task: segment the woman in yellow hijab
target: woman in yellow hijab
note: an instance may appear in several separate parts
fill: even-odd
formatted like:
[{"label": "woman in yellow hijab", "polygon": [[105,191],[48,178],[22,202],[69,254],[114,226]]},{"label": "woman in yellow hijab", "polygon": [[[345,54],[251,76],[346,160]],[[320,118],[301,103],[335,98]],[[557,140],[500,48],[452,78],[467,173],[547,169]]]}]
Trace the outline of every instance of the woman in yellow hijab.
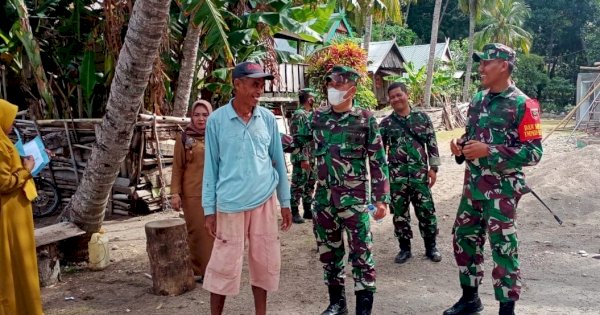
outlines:
[{"label": "woman in yellow hijab", "polygon": [[42,314],[36,251],[34,236],[34,228],[31,202],[37,195],[30,171],[34,168],[34,161],[30,156],[22,160],[13,144],[8,137],[12,127],[18,108],[14,105],[0,98],[0,315],[37,315]]}]

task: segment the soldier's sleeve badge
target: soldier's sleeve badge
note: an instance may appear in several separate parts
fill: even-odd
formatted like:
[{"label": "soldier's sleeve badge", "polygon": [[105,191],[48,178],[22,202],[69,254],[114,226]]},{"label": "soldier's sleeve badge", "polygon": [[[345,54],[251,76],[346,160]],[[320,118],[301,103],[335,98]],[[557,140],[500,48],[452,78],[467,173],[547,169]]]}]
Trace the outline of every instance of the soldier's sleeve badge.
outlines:
[{"label": "soldier's sleeve badge", "polygon": [[518,128],[520,140],[523,142],[542,138],[542,130],[540,116],[540,107],[538,101],[534,99],[527,99],[525,103],[525,112],[523,118],[520,123]]}]

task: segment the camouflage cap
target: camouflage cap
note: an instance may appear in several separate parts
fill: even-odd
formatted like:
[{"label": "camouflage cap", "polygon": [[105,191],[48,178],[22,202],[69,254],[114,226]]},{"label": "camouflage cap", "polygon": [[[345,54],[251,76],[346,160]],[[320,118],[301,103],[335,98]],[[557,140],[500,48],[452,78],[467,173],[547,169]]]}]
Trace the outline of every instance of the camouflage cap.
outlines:
[{"label": "camouflage cap", "polygon": [[503,44],[497,43],[489,43],[484,46],[481,52],[475,52],[472,57],[475,62],[478,62],[482,60],[488,60],[501,59],[509,62],[514,65],[516,62],[516,55],[515,51],[511,48]]},{"label": "camouflage cap", "polygon": [[357,82],[361,77],[360,73],[353,68],[348,66],[338,65],[334,65],[330,72],[329,72],[325,78],[327,82],[332,81],[340,82],[340,80],[344,80],[345,82],[350,81]]}]

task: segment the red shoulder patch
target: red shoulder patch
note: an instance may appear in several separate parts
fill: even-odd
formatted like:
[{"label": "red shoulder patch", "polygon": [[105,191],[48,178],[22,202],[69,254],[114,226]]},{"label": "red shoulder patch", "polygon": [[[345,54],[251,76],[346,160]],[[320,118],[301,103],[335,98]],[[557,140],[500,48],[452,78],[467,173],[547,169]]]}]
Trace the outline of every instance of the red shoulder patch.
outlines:
[{"label": "red shoulder patch", "polygon": [[542,130],[540,116],[540,107],[538,101],[534,99],[527,99],[525,103],[525,113],[519,125],[519,137],[521,142],[528,141],[542,138]]}]

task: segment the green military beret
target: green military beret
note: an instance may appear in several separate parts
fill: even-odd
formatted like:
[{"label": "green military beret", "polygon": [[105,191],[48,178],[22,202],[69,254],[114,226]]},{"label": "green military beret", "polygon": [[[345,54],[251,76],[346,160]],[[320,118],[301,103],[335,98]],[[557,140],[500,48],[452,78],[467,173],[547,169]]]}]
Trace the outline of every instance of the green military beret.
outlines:
[{"label": "green military beret", "polygon": [[515,51],[511,48],[503,44],[497,43],[489,43],[484,46],[481,52],[475,52],[472,57],[475,62],[478,62],[482,60],[488,60],[501,59],[507,61],[515,66],[516,60],[516,55]]},{"label": "green military beret", "polygon": [[360,79],[360,75],[353,67],[339,65],[335,65],[331,70],[326,77],[326,82],[333,81],[344,83],[350,81],[356,82]]}]

